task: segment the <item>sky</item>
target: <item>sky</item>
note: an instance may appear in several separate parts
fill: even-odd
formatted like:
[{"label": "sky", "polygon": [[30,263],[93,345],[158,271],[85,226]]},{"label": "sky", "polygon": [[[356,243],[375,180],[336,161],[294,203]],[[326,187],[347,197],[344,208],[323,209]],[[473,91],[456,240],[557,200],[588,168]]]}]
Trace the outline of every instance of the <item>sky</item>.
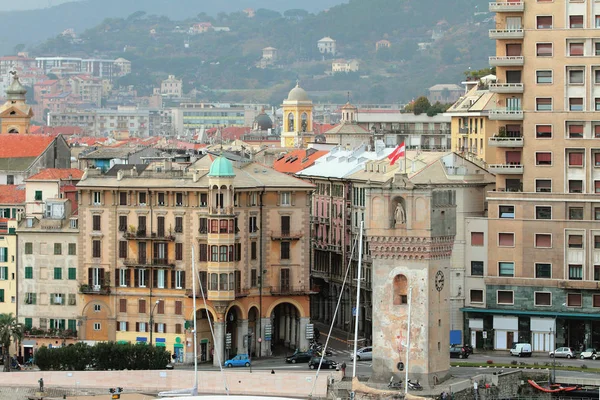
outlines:
[{"label": "sky", "polygon": [[57,5],[74,0],[21,0],[17,1],[11,0],[0,0],[0,9],[3,11],[23,10],[45,8]]}]

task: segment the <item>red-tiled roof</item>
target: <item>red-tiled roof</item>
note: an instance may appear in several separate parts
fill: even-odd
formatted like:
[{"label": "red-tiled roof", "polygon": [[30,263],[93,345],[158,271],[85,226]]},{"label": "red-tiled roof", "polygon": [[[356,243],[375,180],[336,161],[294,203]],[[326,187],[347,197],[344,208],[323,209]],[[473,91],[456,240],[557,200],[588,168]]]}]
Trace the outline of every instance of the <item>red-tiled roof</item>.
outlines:
[{"label": "red-tiled roof", "polygon": [[32,126],[29,131],[33,134],[42,134],[52,136],[56,136],[60,134],[69,136],[72,135],[77,135],[82,134],[83,130],[80,126],[57,126],[53,127],[47,126]]},{"label": "red-tiled roof", "polygon": [[315,135],[322,134],[333,128],[333,127],[337,125],[325,123],[313,123],[313,131]]},{"label": "red-tiled roof", "polygon": [[26,180],[57,180],[76,179],[80,179],[83,175],[83,171],[78,169],[71,168],[65,169],[51,168],[47,168],[32,176]]},{"label": "red-tiled roof", "polygon": [[317,159],[327,154],[328,151],[309,149],[299,149],[288,153],[274,162],[273,168],[279,172],[288,173],[296,173],[313,165]]},{"label": "red-tiled roof", "polygon": [[24,185],[0,185],[0,204],[20,204],[25,202],[25,194],[26,194]]},{"label": "red-tiled roof", "polygon": [[92,146],[96,144],[100,144],[105,142],[109,139],[108,138],[98,137],[69,137],[68,139],[67,137],[67,142],[71,145],[76,144],[83,145]]},{"label": "red-tiled roof", "polygon": [[38,156],[51,144],[55,137],[38,135],[24,134],[0,134],[0,158],[11,158],[34,157]]}]

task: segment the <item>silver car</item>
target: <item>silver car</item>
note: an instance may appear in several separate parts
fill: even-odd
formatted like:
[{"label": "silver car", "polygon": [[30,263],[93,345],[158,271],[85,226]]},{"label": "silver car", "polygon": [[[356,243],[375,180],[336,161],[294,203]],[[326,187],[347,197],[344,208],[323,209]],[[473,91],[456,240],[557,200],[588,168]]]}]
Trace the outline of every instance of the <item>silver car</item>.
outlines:
[{"label": "silver car", "polygon": [[559,347],[561,348],[557,348],[554,352],[550,352],[549,355],[551,357],[562,358],[566,358],[570,359],[575,357],[575,353],[573,349],[568,347]]},{"label": "silver car", "polygon": [[[372,360],[372,347],[368,346],[370,347],[364,347],[356,351],[356,359],[357,361],[366,360]],[[350,358],[353,360],[354,358],[355,357]]]}]

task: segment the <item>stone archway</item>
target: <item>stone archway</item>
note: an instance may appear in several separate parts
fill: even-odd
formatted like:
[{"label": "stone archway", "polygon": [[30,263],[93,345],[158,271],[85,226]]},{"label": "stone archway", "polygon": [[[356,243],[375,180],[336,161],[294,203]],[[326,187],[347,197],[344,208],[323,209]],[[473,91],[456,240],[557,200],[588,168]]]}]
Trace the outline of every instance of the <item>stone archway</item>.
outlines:
[{"label": "stone archway", "polygon": [[286,353],[287,355],[297,349],[306,350],[307,344],[300,340],[305,337],[302,327],[301,319],[307,319],[302,317],[302,310],[291,302],[283,301],[278,304],[273,306],[269,315],[270,319],[271,332],[270,341],[271,347],[274,354]]},{"label": "stone archway", "polygon": [[228,359],[238,354],[245,354],[247,347],[247,340],[244,342],[244,335],[247,335],[247,325],[248,321],[244,317],[243,310],[237,305],[232,305],[225,314],[225,331],[226,339],[229,334],[231,338],[231,343],[228,349],[227,342],[225,340],[225,358]]},{"label": "stone archway", "polygon": [[[198,349],[198,362],[202,363],[209,362],[212,360],[214,352],[214,339],[211,330],[211,324],[214,332],[216,313],[211,309],[199,308],[196,312],[196,322],[197,326],[196,337]],[[192,334],[194,334],[192,325],[191,329]],[[192,351],[192,361],[193,359],[193,349]]]},{"label": "stone archway", "polygon": [[252,305],[249,310],[248,315],[248,333],[251,335],[249,353],[252,357],[256,357],[258,354],[259,343],[258,340],[260,335],[259,334],[260,316],[259,309],[257,305]]}]

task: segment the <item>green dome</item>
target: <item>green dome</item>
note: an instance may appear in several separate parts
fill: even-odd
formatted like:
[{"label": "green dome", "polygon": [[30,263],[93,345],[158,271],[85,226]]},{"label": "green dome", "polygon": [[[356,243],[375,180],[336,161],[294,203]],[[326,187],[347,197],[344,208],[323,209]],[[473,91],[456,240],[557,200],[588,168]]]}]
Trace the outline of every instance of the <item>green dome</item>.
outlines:
[{"label": "green dome", "polygon": [[219,156],[212,162],[208,176],[211,177],[235,177],[232,162],[225,157]]}]

